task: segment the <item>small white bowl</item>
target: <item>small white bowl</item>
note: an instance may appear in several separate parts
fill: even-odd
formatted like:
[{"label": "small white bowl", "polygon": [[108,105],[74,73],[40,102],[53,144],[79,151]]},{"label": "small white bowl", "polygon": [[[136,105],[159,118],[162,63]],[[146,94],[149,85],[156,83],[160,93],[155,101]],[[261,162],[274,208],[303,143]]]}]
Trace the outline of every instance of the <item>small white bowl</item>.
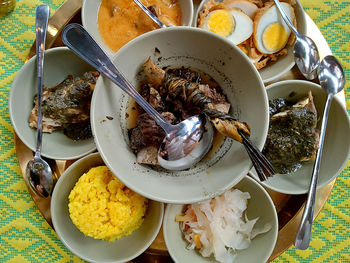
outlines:
[{"label": "small white bowl", "polygon": [[[230,188],[242,179],[252,167],[252,163],[242,144],[227,138],[221,147],[211,156],[187,171],[167,171],[137,164],[135,154],[130,150],[129,145],[127,112],[129,97],[118,87],[106,78],[101,76],[98,80],[93,95],[91,109],[91,121],[92,129],[98,149],[107,166],[112,170],[125,185],[147,198],[167,203],[191,203],[210,198]],[[251,128],[251,141],[261,149],[266,139],[268,124],[268,103],[265,88],[257,71],[242,51],[227,40],[207,31],[189,27],[172,27],[157,30],[144,34],[133,40],[117,52],[113,61],[128,80],[136,87],[139,82],[139,72],[142,65],[149,57],[161,67],[165,66],[180,67],[191,67],[208,74],[216,80],[232,105],[230,115],[249,124]],[[159,51],[154,54],[155,47]],[[108,119],[105,116],[113,117]]]},{"label": "small white bowl", "polygon": [[[277,61],[269,63],[267,66],[259,70],[259,72],[264,82],[267,83],[276,80],[281,77],[289,71],[295,64],[293,52],[293,45],[287,48],[288,52],[286,56],[279,57]],[[300,34],[306,34],[306,21],[304,9],[298,0],[296,0],[296,4],[294,7],[294,11],[296,16],[297,24],[297,29]],[[194,16],[194,24],[193,26],[197,27],[197,22],[199,14],[203,7],[209,0],[203,0],[200,4]]]},{"label": "small white bowl", "polygon": [[119,239],[112,242],[94,239],[86,236],[81,232],[78,229],[72,222],[69,215],[68,202],[68,197],[75,184],[83,174],[93,167],[104,165],[103,161],[98,153],[94,153],[84,157],[71,165],[63,174],[59,179],[54,188],[51,201],[51,213],[53,226],[58,236],[64,245],[73,253],[82,259],[89,262],[104,263],[109,263],[126,262],[131,260],[145,251],[155,239],[160,229],[162,223],[164,208],[164,204],[149,200],[148,210],[144,221],[140,227],[128,236]]},{"label": "small white bowl", "polygon": [[[34,103],[34,97],[37,93],[36,60],[36,56],[34,56],[24,65],[17,74],[12,84],[9,96],[9,113],[12,125],[16,133],[25,145],[33,151],[35,151],[37,138],[36,134],[37,130],[30,127],[28,119]],[[70,74],[77,76],[81,75],[85,72],[94,69],[66,47],[58,47],[45,51],[44,66],[44,75],[43,84],[48,88],[53,87],[60,83]],[[53,159],[64,159],[62,160],[76,159],[89,153],[94,151],[96,148],[93,138],[85,140],[75,141],[67,137],[60,131],[55,131],[51,133],[43,133],[43,140],[41,154],[45,157]]]},{"label": "small white bowl", "polygon": [[[321,188],[331,182],[341,173],[350,157],[350,120],[344,105],[338,97],[334,97],[330,110],[325,138],[317,189]],[[311,82],[300,80],[289,80],[275,83],[268,86],[267,91],[269,99],[278,98],[288,98],[294,101],[307,96],[308,90],[312,92],[319,120],[317,126],[320,129],[327,93],[318,85]],[[303,194],[308,193],[314,162],[307,163],[303,163],[301,168],[289,174],[277,174],[263,182],[263,185],[275,191],[287,194]],[[258,180],[259,180],[254,168],[249,172]]]},{"label": "small white bowl", "polygon": [[[266,190],[253,179],[247,176],[236,185],[233,187],[244,192],[249,192],[252,198],[248,200],[247,216],[249,220],[259,217],[259,219],[254,227],[256,229],[264,227],[268,223],[273,227],[267,232],[259,235],[254,238],[248,248],[243,250],[238,251],[235,263],[249,263],[266,262],[272,253],[276,243],[278,234],[278,219],[276,210],[273,202]],[[168,204],[166,208],[163,223],[163,232],[166,245],[170,255],[174,261],[178,263],[187,262],[195,263],[216,262],[213,256],[206,258],[196,251],[187,249],[186,248],[188,244],[183,235],[178,222],[175,221],[175,216],[183,212],[185,205],[170,205]]]},{"label": "small white bowl", "polygon": [[[106,45],[99,32],[98,25],[98,14],[100,6],[102,0],[84,0],[82,7],[81,14],[82,20],[82,24],[84,27],[106,53],[110,58],[116,53]],[[193,18],[193,4],[192,0],[178,0],[181,8],[182,16],[182,26],[191,26]]]}]

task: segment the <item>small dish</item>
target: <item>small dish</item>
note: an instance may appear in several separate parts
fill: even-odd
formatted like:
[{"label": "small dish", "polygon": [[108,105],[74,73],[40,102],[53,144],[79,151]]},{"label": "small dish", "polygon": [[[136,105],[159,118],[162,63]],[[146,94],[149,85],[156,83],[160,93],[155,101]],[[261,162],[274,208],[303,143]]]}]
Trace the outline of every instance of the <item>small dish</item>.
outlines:
[{"label": "small dish", "polygon": [[[267,232],[259,235],[252,239],[250,246],[246,249],[238,251],[235,263],[247,263],[266,262],[270,256],[275,246],[277,240],[278,230],[278,222],[277,213],[273,202],[266,190],[253,179],[247,176],[236,185],[233,187],[244,192],[249,192],[252,198],[248,200],[247,216],[249,220],[259,217],[259,219],[254,227],[255,228],[263,228],[267,223],[271,225],[271,229]],[[170,205],[168,204],[166,208],[163,223],[163,229],[164,239],[170,255],[174,261],[178,263],[185,262],[197,263],[210,262],[216,262],[213,256],[206,258],[196,251],[187,249],[186,248],[188,244],[184,238],[178,222],[175,221],[175,216],[182,213],[185,205]]]},{"label": "small dish", "polygon": [[73,187],[80,177],[91,168],[100,165],[104,165],[103,161],[98,153],[93,153],[73,163],[63,174],[59,179],[54,189],[51,201],[51,211],[53,226],[58,236],[64,245],[73,253],[82,259],[91,262],[106,262],[113,263],[130,261],[145,251],[150,245],[156,237],[160,229],[162,222],[164,208],[164,204],[153,201],[149,201],[147,214],[140,228],[131,233],[130,235],[111,242],[99,240],[84,236],[72,222],[69,215],[68,202],[68,197]]},{"label": "small dish", "polygon": [[[183,171],[168,171],[164,169],[153,169],[149,166],[137,164],[135,155],[129,146],[128,128],[129,122],[135,116],[126,117],[136,113],[128,110],[130,99],[123,91],[105,77],[100,77],[96,85],[92,100],[91,111],[91,124],[97,147],[106,164],[118,177],[123,183],[136,192],[150,199],[168,203],[192,203],[211,198],[230,188],[244,177],[253,165],[242,144],[230,139],[224,139],[222,144],[214,152],[191,169]],[[266,91],[258,72],[243,53],[228,41],[210,32],[190,27],[170,27],[149,32],[131,41],[118,51],[113,61],[128,80],[136,87],[139,83],[140,70],[142,65],[149,57],[160,67],[188,67],[198,70],[207,74],[217,81],[232,106],[229,114],[239,120],[248,123],[251,129],[251,141],[261,149],[267,135],[268,115]]]},{"label": "small dish", "polygon": [[[288,72],[295,64],[293,52],[293,45],[287,48],[288,53],[285,56],[279,57],[277,61],[269,63],[267,66],[259,70],[258,70],[262,78],[264,83],[272,82],[272,81],[276,80]],[[300,0],[296,0],[295,6],[293,6],[297,22],[297,29],[300,34],[306,34],[306,22],[305,13],[303,8],[299,1]],[[197,21],[199,14],[203,7],[209,0],[203,0],[200,4],[194,16],[194,22],[193,26],[197,27]],[[263,0],[264,3],[267,0]]]},{"label": "small dish", "polygon": [[[348,114],[340,99],[336,96],[333,101],[330,110],[324,144],[318,183],[318,189],[326,185],[335,179],[341,172],[344,168],[350,156],[350,122]],[[320,129],[327,93],[317,84],[311,82],[300,80],[289,80],[275,83],[267,86],[267,91],[269,99],[278,98],[289,98],[294,101],[307,96],[308,90],[312,92],[319,120],[316,128]],[[303,194],[308,193],[313,167],[314,162],[303,163],[301,168],[289,174],[276,174],[261,184],[275,191],[287,194]],[[253,168],[250,172],[254,178],[259,179]]]},{"label": "small dish", "polygon": [[[24,65],[17,74],[12,84],[9,96],[9,113],[12,125],[16,133],[25,145],[33,151],[36,149],[36,129],[32,129],[29,125],[29,116],[33,106],[34,97],[37,93],[36,60],[35,55]],[[94,69],[81,59],[66,47],[58,47],[45,51],[44,66],[44,78],[43,82],[46,87],[50,88],[60,83],[70,74],[77,76],[81,75],[85,72]],[[67,137],[60,131],[55,131],[51,133],[43,133],[43,141],[41,153],[43,157],[62,160],[76,159],[96,150],[96,146],[92,138],[85,140],[75,141]]]},{"label": "small dish", "polygon": [[[99,32],[98,23],[98,16],[100,5],[103,0],[84,0],[82,6],[81,14],[82,18],[82,24],[84,27],[106,53],[110,58],[116,53],[106,45]],[[181,7],[182,17],[182,26],[191,26],[193,18],[193,0],[178,0]]]}]

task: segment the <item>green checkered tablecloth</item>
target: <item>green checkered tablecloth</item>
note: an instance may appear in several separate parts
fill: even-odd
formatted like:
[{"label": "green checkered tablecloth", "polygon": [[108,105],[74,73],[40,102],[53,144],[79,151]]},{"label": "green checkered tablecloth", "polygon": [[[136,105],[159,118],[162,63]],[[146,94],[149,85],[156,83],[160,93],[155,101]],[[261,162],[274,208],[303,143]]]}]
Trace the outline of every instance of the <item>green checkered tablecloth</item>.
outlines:
[{"label": "green checkered tablecloth", "polygon": [[[81,260],[72,254],[59,240],[57,236],[38,211],[27,190],[18,165],[14,142],[13,129],[10,123],[8,111],[8,96],[11,85],[17,72],[22,66],[35,37],[35,6],[41,4],[49,4],[52,14],[65,0],[19,0],[15,10],[10,14],[0,18],[0,131],[1,135],[0,150],[0,171],[0,239],[1,243],[0,256],[0,262],[80,262]],[[273,262],[350,262],[350,201],[349,197],[350,177],[350,162],[339,177],[329,199],[314,224],[312,241],[309,249],[305,251],[298,251],[293,246]],[[304,9],[316,23],[328,42],[332,51],[344,66],[347,82],[346,88],[347,110],[350,106],[350,0],[301,0]]]}]

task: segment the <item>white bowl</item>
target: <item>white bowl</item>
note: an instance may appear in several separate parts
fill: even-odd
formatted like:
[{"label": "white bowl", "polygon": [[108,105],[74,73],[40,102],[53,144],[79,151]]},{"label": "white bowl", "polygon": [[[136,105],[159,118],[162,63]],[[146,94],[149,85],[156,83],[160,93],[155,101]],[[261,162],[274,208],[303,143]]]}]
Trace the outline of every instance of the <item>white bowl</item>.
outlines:
[{"label": "white bowl", "polygon": [[[223,145],[215,154],[186,171],[173,172],[153,169],[137,164],[135,154],[130,150],[129,145],[126,116],[129,98],[125,93],[105,77],[100,77],[97,82],[92,99],[91,114],[92,128],[98,150],[106,164],[117,177],[127,186],[147,198],[168,203],[190,203],[210,198],[230,188],[242,179],[251,168],[252,164],[242,144],[227,138]],[[261,149],[266,138],[268,123],[268,103],[265,88],[257,71],[242,51],[225,39],[206,31],[189,27],[172,27],[149,32],[131,41],[119,51],[113,59],[114,63],[129,81],[136,86],[138,82],[138,75],[141,66],[149,57],[161,66],[192,67],[208,74],[216,80],[222,88],[232,105],[231,115],[238,119],[246,122],[250,125],[252,133],[251,140]],[[160,52],[155,53],[155,46]]]},{"label": "white bowl", "polygon": [[[233,187],[244,192],[249,192],[252,198],[248,200],[247,216],[249,220],[259,217],[254,229],[264,228],[265,224],[269,224],[273,227],[268,232],[261,234],[255,237],[248,248],[243,250],[239,250],[233,263],[251,263],[266,262],[274,249],[278,234],[278,219],[276,210],[273,202],[266,190],[253,179],[247,176]],[[193,263],[216,262],[213,256],[206,258],[196,251],[187,249],[186,248],[188,244],[184,238],[178,222],[175,221],[175,216],[182,213],[184,209],[184,205],[167,205],[164,216],[163,225],[163,229],[164,239],[169,253],[173,260],[177,263],[189,262]]]},{"label": "white bowl", "polygon": [[[116,53],[110,49],[104,42],[99,32],[98,25],[98,14],[100,5],[103,0],[84,0],[82,6],[81,14],[82,20],[82,24],[84,27],[106,53],[110,58]],[[181,7],[182,17],[182,26],[191,26],[193,18],[193,4],[192,0],[178,0]]]},{"label": "white bowl", "polygon": [[[9,97],[9,111],[11,122],[16,133],[25,145],[35,152],[37,139],[36,135],[37,131],[29,126],[29,116],[33,107],[34,97],[37,92],[36,61],[36,56],[34,56],[24,65],[17,74],[12,84]],[[94,69],[66,47],[58,47],[45,51],[44,66],[44,76],[43,83],[46,87],[50,88],[60,83],[70,74],[77,76],[81,75],[85,72]],[[51,133],[44,133],[41,154],[45,157],[53,159],[61,159],[65,160],[72,159],[76,159],[89,153],[95,150],[96,148],[93,138],[85,140],[75,141],[67,137],[60,131],[55,131]]]},{"label": "white bowl", "polygon": [[[295,64],[293,52],[293,45],[287,48],[288,52],[287,55],[278,58],[277,62],[271,62],[265,67],[259,70],[259,72],[264,82],[267,83],[276,80],[281,77],[289,71]],[[300,34],[306,34],[306,21],[304,9],[298,0],[296,0],[296,4],[294,7],[294,11],[296,16],[297,24],[297,29]],[[197,21],[199,13],[202,9],[204,4],[210,1],[208,0],[203,0],[196,11],[194,17],[194,26],[197,26]]]},{"label": "white bowl", "polygon": [[[329,114],[319,175],[317,189],[321,188],[331,182],[341,173],[350,157],[350,120],[344,105],[338,97],[334,97]],[[317,128],[320,129],[327,93],[318,85],[311,82],[300,80],[291,80],[278,82],[267,87],[267,91],[269,99],[278,98],[290,98],[294,101],[307,96],[308,90],[312,92],[319,119]],[[308,192],[313,168],[314,162],[304,163],[298,170],[289,174],[277,174],[263,182],[263,185],[275,191],[287,194],[304,194]],[[258,180],[258,176],[253,168],[250,173]],[[289,95],[293,94],[292,98]]]},{"label": "white bowl", "polygon": [[73,253],[82,259],[89,262],[104,263],[109,263],[126,262],[131,260],[145,251],[155,239],[160,229],[162,223],[164,208],[164,204],[153,201],[149,201],[147,214],[142,225],[128,236],[119,239],[112,242],[94,239],[86,236],[81,232],[78,229],[72,222],[69,215],[68,202],[68,197],[75,184],[83,174],[93,167],[104,165],[103,161],[98,153],[94,153],[84,157],[71,165],[63,174],[59,179],[54,188],[51,201],[51,215],[54,228],[58,236],[64,245]]}]

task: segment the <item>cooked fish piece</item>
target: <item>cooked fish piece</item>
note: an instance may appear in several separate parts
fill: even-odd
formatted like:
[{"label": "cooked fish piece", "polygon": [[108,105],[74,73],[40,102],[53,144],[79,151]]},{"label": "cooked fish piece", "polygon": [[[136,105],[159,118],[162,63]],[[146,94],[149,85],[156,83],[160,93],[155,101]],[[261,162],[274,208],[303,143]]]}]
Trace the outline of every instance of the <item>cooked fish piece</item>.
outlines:
[{"label": "cooked fish piece", "polygon": [[295,104],[289,107],[283,106],[284,110],[271,116],[269,130],[263,152],[267,158],[272,164],[277,172],[283,174],[289,173],[294,171],[300,167],[302,162],[309,161],[315,159],[316,152],[319,146],[319,132],[316,128],[317,122],[317,112],[313,100],[312,94],[310,91],[307,97],[299,101]]},{"label": "cooked fish piece", "polygon": [[[42,107],[43,119],[42,123],[44,132],[51,132],[55,130],[62,129],[66,126],[72,124],[76,124],[89,122],[90,114],[90,106],[92,93],[99,75],[99,72],[95,71],[85,72],[82,77],[75,77],[72,75],[68,75],[64,81],[51,89],[47,89],[43,92],[42,101]],[[33,128],[37,128],[37,97],[34,98],[34,106],[29,117],[29,125]]]}]

